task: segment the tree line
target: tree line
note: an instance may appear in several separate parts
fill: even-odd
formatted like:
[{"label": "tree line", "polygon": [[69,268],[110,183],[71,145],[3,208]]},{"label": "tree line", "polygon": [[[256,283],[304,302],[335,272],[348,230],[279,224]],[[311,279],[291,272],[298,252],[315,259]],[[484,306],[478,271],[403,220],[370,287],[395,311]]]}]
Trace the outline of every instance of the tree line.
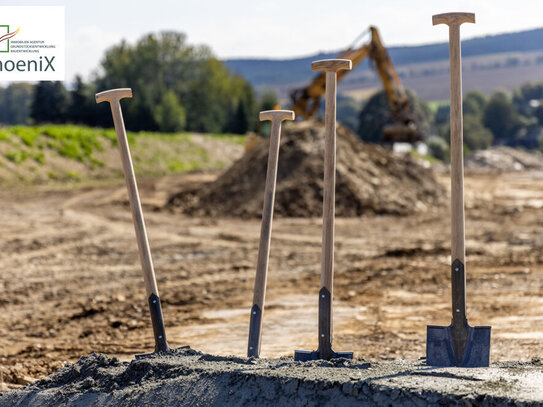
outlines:
[{"label": "tree line", "polygon": [[132,46],[125,41],[107,50],[100,64],[99,74],[95,74],[92,80],[85,82],[80,76],[76,77],[72,87],[68,90],[62,82],[39,82],[35,85],[15,83],[0,89],[0,122],[8,124],[35,123],[70,123],[111,128],[111,118],[106,104],[96,105],[94,94],[100,91],[113,88],[132,87],[134,99],[122,107],[127,129],[135,131],[145,130],[166,132],[187,131],[210,133],[234,133],[241,134],[258,129],[257,115],[259,110],[272,108],[278,103],[274,93],[265,92],[258,98],[250,83],[240,76],[231,74],[223,63],[216,58],[207,46],[196,46],[188,44],[184,34],[176,32],[163,32],[156,34],[148,34]]},{"label": "tree line", "polygon": [[[488,96],[478,91],[470,91],[463,97],[463,132],[465,152],[486,149],[495,145],[503,145],[518,148],[543,150],[543,82],[526,84],[512,92],[499,90]],[[433,112],[426,102],[417,97],[412,91],[408,90],[409,106],[417,128],[426,136],[426,142],[433,156],[442,160],[447,160],[450,141],[450,108],[448,104],[441,104]],[[354,110],[340,108],[348,102],[338,98],[338,120],[343,122],[356,132],[363,141],[378,143],[382,140],[384,125],[395,124],[384,90],[375,94],[364,103],[358,114],[358,127],[353,119]]]},{"label": "tree line", "polygon": [[[512,147],[543,150],[543,82],[539,83],[526,84],[511,93],[502,90],[498,90],[488,97],[477,91],[471,91],[466,94],[463,100],[463,125],[464,147],[467,152],[477,150],[486,149],[494,145],[504,145]],[[433,123],[437,137],[428,138],[428,144],[433,155],[439,158],[445,158],[449,144],[450,131],[449,118],[449,106],[440,106],[437,110],[433,119]]]}]

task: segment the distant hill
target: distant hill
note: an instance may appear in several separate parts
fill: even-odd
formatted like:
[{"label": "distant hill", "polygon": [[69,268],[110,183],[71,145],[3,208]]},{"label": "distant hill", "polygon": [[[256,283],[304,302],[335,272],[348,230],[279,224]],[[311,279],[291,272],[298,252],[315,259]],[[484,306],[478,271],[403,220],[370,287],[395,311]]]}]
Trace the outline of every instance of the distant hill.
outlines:
[{"label": "distant hill", "polygon": [[[462,53],[464,60],[464,75],[467,80],[467,90],[472,88],[477,89],[477,78],[471,86],[469,77],[471,72],[485,72],[483,76],[484,82],[478,89],[488,93],[498,87],[509,88],[516,87],[527,81],[543,80],[543,28],[524,31],[481,37],[463,41],[462,46]],[[275,88],[283,98],[289,89],[307,83],[314,75],[309,69],[311,61],[336,57],[341,51],[320,53],[306,57],[282,60],[276,59],[230,59],[225,61],[230,70],[246,78],[257,88]],[[447,97],[448,81],[429,90],[426,81],[410,80],[415,78],[437,76],[436,80],[447,79],[448,42],[416,46],[397,46],[388,48],[390,55],[407,87],[412,87],[426,99],[437,100]],[[365,62],[347,76],[341,90],[355,91],[380,86],[376,75],[369,72],[369,64]],[[381,35],[386,42],[386,32]]]}]

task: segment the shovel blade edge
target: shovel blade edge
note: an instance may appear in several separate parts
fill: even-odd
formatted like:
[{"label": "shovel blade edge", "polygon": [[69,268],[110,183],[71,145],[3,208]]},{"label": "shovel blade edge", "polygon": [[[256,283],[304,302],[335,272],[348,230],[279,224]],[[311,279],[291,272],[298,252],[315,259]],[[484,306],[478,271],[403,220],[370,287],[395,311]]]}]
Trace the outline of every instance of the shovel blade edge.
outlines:
[{"label": "shovel blade edge", "polygon": [[426,362],[428,366],[450,367],[489,367],[491,326],[468,327],[468,336],[464,353],[461,357],[457,358],[454,353],[451,326],[436,326],[428,325],[427,330]]},{"label": "shovel blade edge", "polygon": [[[295,350],[294,361],[304,361],[319,360],[323,359],[320,354],[319,350],[313,351]],[[332,359],[340,358],[349,359],[353,359],[355,353],[351,352],[336,352],[332,351]]]},{"label": "shovel blade edge", "polygon": [[426,364],[430,366],[436,366],[447,367],[454,366],[456,362],[455,361],[454,351],[452,347],[452,339],[449,326],[436,326],[428,325],[427,330],[426,357]]},{"label": "shovel blade edge", "polygon": [[319,358],[319,352],[317,351],[313,351],[295,350],[294,360],[297,361],[304,361],[318,360]]},{"label": "shovel blade edge", "polygon": [[488,367],[490,358],[491,328],[490,326],[478,326],[474,327],[470,327],[470,335],[469,337],[463,366],[468,367]]}]

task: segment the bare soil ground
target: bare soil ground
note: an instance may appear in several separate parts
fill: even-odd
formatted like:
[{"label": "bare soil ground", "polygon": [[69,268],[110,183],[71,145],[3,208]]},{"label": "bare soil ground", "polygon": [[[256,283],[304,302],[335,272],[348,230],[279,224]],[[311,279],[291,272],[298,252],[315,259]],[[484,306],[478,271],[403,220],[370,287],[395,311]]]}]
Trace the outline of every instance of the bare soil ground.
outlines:
[{"label": "bare soil ground", "polygon": [[0,393],[0,407],[14,407],[98,406],[103,407],[134,406],[194,407],[301,406],[345,407],[366,406],[387,406],[402,407],[425,406],[522,407],[541,406],[543,401],[543,371],[541,362],[497,362],[486,368],[441,368],[429,367],[422,361],[406,361],[368,362],[364,359],[296,362],[292,358],[262,359],[210,355],[184,347],[169,354],[123,362],[117,358],[95,353],[82,357],[76,364],[67,363],[55,373],[20,389]]},{"label": "bare soil ground", "polygon": [[[152,350],[152,337],[133,229],[123,185],[112,186],[54,190],[49,187],[0,190],[0,288],[0,377],[3,389],[17,387],[56,370],[65,361],[72,361],[95,350],[128,360],[136,353]],[[424,355],[426,324],[449,324],[449,211],[445,208],[406,217],[389,216],[336,219],[335,350],[355,351],[356,356],[378,361],[401,358],[416,359]],[[245,355],[260,221],[182,216],[163,209],[172,191],[214,178],[214,173],[166,177],[156,182],[142,182],[141,191],[170,345],[187,345],[205,352],[222,355]],[[492,361],[527,360],[543,357],[543,174],[522,172],[513,174],[473,174],[466,177],[468,271],[468,316],[472,325],[492,325]],[[320,219],[280,218],[274,224],[262,347],[262,357],[292,355],[295,349],[316,349],[317,297],[319,285],[321,238]],[[442,174],[439,181],[448,187],[448,177]]]}]

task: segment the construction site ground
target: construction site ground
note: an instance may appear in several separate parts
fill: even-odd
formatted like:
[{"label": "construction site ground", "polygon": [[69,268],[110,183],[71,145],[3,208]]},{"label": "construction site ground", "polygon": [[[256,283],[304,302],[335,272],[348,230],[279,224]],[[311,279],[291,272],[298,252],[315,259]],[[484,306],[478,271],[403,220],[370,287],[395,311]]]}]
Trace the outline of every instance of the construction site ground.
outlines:
[{"label": "construction site ground", "polygon": [[[22,386],[94,351],[129,360],[137,353],[153,350],[153,340],[132,223],[123,184],[66,188],[40,186],[0,190],[0,289],[0,391]],[[370,361],[417,360],[425,354],[426,324],[448,325],[450,318],[449,257],[450,220],[448,207],[406,217],[385,216],[336,219],[334,349],[351,352]],[[166,206],[170,194],[194,183],[213,180],[215,173],[168,176],[159,180],[142,182],[140,187],[170,346],[190,345],[194,349],[216,355],[245,355],[260,225],[259,220],[193,217],[171,212]],[[535,364],[543,354],[543,174],[532,172],[466,174],[466,211],[468,315],[471,325],[492,325],[491,361],[528,361]],[[280,218],[274,221],[261,352],[262,357],[292,356],[295,349],[315,349],[317,344],[317,295],[319,287],[321,236],[321,219]],[[440,174],[439,181],[448,188],[448,174]]]}]

